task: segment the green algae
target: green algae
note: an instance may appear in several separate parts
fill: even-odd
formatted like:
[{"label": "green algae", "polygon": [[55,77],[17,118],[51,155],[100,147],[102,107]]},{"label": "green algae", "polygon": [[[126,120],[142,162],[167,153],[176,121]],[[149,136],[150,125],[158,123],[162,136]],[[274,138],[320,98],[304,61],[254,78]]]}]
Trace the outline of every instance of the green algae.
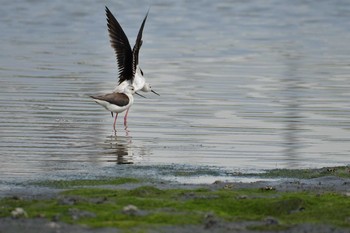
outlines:
[{"label": "green algae", "polygon": [[[256,225],[252,224],[246,229],[257,230],[279,230],[288,228],[295,225],[307,223],[314,224],[326,224],[341,227],[350,228],[350,202],[349,195],[335,192],[297,191],[282,192],[274,189],[255,188],[247,189],[235,189],[234,187],[217,189],[210,186],[205,188],[189,189],[176,188],[170,189],[161,189],[151,185],[143,186],[147,180],[131,178],[107,178],[96,180],[47,181],[33,184],[66,190],[54,198],[37,200],[33,199],[9,198],[0,199],[0,217],[9,217],[14,209],[19,207],[25,210],[29,218],[41,217],[73,224],[80,224],[92,227],[117,227],[126,231],[133,229],[145,230],[163,226],[173,226],[200,225],[204,223],[207,215],[211,215],[223,222],[237,222],[244,221],[261,223]],[[315,169],[274,169],[262,174],[241,174],[245,176],[253,176],[267,178],[284,177],[306,179],[326,176],[349,177],[350,166]],[[264,220],[271,218],[277,221],[273,224],[265,224]],[[129,212],[124,209],[131,205],[135,206],[136,210]],[[184,175],[181,170],[177,170],[177,175]],[[125,183],[126,186],[117,186]]]},{"label": "green algae", "polygon": [[[303,223],[319,223],[345,227],[350,227],[349,217],[350,213],[349,196],[335,193],[327,193],[319,194],[311,192],[278,192],[274,190],[267,192],[257,189],[226,190],[195,189],[190,190],[184,189],[161,189],[151,186],[142,186],[131,190],[119,189],[112,189],[93,187],[86,187],[73,189],[62,192],[57,198],[45,200],[23,200],[16,198],[6,198],[0,200],[0,217],[10,216],[11,211],[17,207],[23,208],[27,213],[29,218],[40,217],[51,219],[58,219],[64,222],[82,224],[92,227],[117,227],[125,229],[132,227],[148,228],[167,225],[178,225],[201,224],[208,213],[212,214],[223,221],[261,221],[268,217],[277,218],[279,223],[275,228],[282,228]],[[138,209],[133,213],[125,212],[125,206],[134,205]],[[78,213],[77,217],[72,212]],[[76,201],[64,201],[72,199]]]},{"label": "green algae", "polygon": [[137,183],[141,182],[141,180],[134,178],[120,177],[122,178],[113,178],[95,179],[91,179],[71,180],[52,180],[39,182],[31,183],[34,185],[42,186],[61,189],[65,189],[74,187],[79,186],[90,186],[111,185],[119,185],[129,183]]},{"label": "green algae", "polygon": [[275,169],[269,170],[264,173],[259,173],[239,174],[235,174],[235,176],[241,176],[252,177],[250,176],[265,178],[289,178],[308,179],[317,178],[327,176],[333,176],[345,178],[350,178],[350,166],[342,166],[338,167],[326,167],[318,169]]}]

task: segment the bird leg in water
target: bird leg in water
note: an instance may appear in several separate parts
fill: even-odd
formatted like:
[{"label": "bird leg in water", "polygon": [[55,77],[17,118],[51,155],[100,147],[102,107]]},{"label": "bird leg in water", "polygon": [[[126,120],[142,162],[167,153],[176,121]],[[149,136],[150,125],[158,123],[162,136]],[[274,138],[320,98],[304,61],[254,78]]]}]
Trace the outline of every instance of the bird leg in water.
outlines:
[{"label": "bird leg in water", "polygon": [[127,126],[127,119],[128,113],[130,108],[128,108],[124,117],[124,126]]},{"label": "bird leg in water", "polygon": [[119,113],[116,113],[114,122],[113,127],[114,131],[116,131],[116,122],[118,114]]}]

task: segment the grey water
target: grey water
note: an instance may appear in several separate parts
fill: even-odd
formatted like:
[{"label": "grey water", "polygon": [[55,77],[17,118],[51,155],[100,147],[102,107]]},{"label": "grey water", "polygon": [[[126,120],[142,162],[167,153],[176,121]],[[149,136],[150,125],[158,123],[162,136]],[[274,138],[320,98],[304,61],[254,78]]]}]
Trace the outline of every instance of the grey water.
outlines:
[{"label": "grey water", "polygon": [[[12,0],[1,3],[0,11],[0,180],[5,181],[53,177],[60,174],[70,175],[109,174],[129,174],[143,167],[171,166],[210,167],[232,171],[257,171],[276,168],[314,168],[333,165],[347,165],[350,161],[350,2],[346,0],[286,0],[242,1],[238,0],[198,1],[175,0],[113,1]],[[145,92],[146,100],[135,95],[135,102],[130,111],[127,129],[123,125],[123,113],[118,118],[116,135],[112,129],[113,119],[109,112],[93,102],[88,95],[111,92],[117,81],[118,71],[114,52],[109,43],[104,8],[106,4],[119,21],[133,46],[140,24],[149,8],[150,12],[143,34],[143,45],[140,52],[140,64],[147,80],[161,96]]]}]

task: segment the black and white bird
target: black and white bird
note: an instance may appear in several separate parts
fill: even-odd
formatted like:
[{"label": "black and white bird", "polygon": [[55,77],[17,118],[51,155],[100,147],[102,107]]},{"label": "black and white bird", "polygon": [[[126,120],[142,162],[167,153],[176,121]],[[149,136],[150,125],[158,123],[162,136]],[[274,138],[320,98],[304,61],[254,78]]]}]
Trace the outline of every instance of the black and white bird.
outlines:
[{"label": "black and white bird", "polygon": [[148,11],[142,23],[137,36],[135,44],[132,50],[127,37],[119,23],[108,8],[106,6],[106,13],[108,30],[110,38],[111,45],[114,49],[116,54],[119,72],[119,79],[117,87],[113,91],[112,93],[100,96],[89,96],[97,103],[101,105],[109,111],[110,111],[113,118],[113,113],[116,113],[113,126],[113,127],[116,132],[116,127],[115,127],[118,114],[126,110],[127,111],[124,117],[124,125],[127,126],[127,119],[129,110],[134,101],[133,94],[138,94],[137,91],[152,92],[158,95],[160,95],[152,89],[150,84],[146,82],[143,73],[138,64],[139,60],[139,53],[142,43],[142,33],[148,15]]},{"label": "black and white bird", "polygon": [[148,11],[142,23],[134,46],[132,50],[127,37],[122,28],[116,19],[108,8],[106,6],[107,25],[110,38],[111,45],[114,49],[116,54],[119,70],[119,81],[117,86],[114,90],[114,92],[121,92],[129,85],[133,85],[135,89],[135,92],[140,91],[148,92],[152,92],[158,95],[160,95],[152,89],[150,84],[146,82],[141,69],[139,65],[139,52],[142,45],[142,37],[143,29],[148,15]]},{"label": "black and white bird", "polygon": [[[116,131],[116,122],[118,114],[130,108],[134,101],[133,95],[135,92],[135,90],[133,86],[129,85],[124,89],[122,93],[118,93],[114,92],[108,94],[97,96],[90,96],[94,101],[102,106],[107,110],[111,112],[113,118],[113,113],[115,113],[115,117],[114,121],[113,126],[114,131]],[[124,124],[126,127],[127,123],[126,121],[127,117],[127,115],[124,119]]]}]

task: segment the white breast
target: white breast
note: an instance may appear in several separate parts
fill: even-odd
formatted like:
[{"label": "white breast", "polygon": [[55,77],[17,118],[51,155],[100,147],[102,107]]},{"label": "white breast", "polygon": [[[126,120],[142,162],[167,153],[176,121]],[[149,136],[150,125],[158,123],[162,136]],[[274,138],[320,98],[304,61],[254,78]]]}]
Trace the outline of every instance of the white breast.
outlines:
[{"label": "white breast", "polygon": [[[136,92],[142,89],[145,85],[145,79],[142,75],[139,67],[137,67],[135,75],[133,82],[133,84],[135,91]],[[118,93],[123,93],[125,89],[131,83],[127,80],[125,80],[114,89],[113,92]]]},{"label": "white breast", "polygon": [[135,91],[139,91],[140,90],[144,87],[145,83],[145,79],[141,74],[140,72],[136,72],[134,80],[133,85],[135,89]]}]

